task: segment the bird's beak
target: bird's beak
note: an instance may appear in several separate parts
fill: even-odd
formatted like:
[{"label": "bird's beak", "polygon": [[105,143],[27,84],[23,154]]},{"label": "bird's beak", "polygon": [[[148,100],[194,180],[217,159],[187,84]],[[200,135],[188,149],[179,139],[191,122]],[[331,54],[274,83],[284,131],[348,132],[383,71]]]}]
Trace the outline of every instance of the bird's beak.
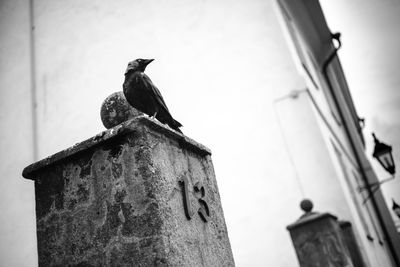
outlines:
[{"label": "bird's beak", "polygon": [[155,60],[153,59],[148,59],[144,60],[143,66],[147,66],[149,64],[153,61]]}]

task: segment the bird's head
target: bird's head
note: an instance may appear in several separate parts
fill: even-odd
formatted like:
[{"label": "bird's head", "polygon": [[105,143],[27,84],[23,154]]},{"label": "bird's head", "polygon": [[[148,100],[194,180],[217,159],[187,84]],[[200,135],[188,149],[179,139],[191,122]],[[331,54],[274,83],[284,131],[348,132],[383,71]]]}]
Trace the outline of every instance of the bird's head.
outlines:
[{"label": "bird's head", "polygon": [[130,72],[139,71],[144,72],[147,65],[153,61],[155,59],[142,59],[140,58],[133,61],[129,62],[127,68],[125,72],[125,75]]}]

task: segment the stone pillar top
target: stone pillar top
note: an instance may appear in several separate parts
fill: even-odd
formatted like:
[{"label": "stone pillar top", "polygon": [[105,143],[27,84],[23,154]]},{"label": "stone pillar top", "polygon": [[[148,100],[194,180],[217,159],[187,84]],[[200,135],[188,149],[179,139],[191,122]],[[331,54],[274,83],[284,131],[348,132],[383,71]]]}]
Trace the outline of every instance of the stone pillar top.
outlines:
[{"label": "stone pillar top", "polygon": [[128,134],[134,132],[139,127],[144,127],[153,132],[161,134],[179,142],[180,146],[200,154],[201,155],[211,155],[211,150],[205,146],[178,132],[161,123],[154,119],[152,119],[145,115],[143,115],[131,119],[120,124],[110,129],[104,131],[91,138],[76,144],[68,148],[43,159],[28,166],[22,171],[22,176],[27,179],[35,180],[35,173],[48,166],[63,160],[76,154],[82,151],[90,149],[116,137]]},{"label": "stone pillar top", "polygon": [[331,218],[337,221],[337,217],[329,213],[324,213],[314,212],[312,211],[313,207],[313,205],[312,201],[308,199],[305,199],[300,202],[300,207],[304,212],[304,214],[295,222],[287,226],[287,230],[292,230],[298,227],[308,223],[324,219],[325,218]]},{"label": "stone pillar top", "polygon": [[353,267],[346,244],[342,236],[342,231],[336,217],[328,213],[320,213],[312,212],[313,205],[311,201],[306,199],[301,202],[300,207],[305,212],[296,222],[286,227],[289,231],[299,262],[299,266],[303,267],[326,266],[332,266]]}]

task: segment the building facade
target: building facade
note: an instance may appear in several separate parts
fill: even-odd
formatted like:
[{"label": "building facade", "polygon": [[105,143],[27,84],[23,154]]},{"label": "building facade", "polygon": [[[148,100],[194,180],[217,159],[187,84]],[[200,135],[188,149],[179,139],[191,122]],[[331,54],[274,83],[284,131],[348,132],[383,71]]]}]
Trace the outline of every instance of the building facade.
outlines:
[{"label": "building facade", "polygon": [[[302,1],[276,0],[277,11],[281,14],[281,21],[291,47],[292,53],[299,71],[305,79],[307,84],[307,89],[295,92],[290,97],[296,96],[296,101],[311,106],[313,111],[311,116],[315,117],[320,129],[320,135],[325,142],[315,142],[314,146],[324,146],[319,150],[325,150],[330,159],[330,165],[336,171],[333,176],[328,170],[325,178],[315,177],[316,183],[320,183],[322,178],[328,180],[316,190],[325,196],[314,192],[310,181],[305,184],[305,190],[311,198],[319,201],[324,200],[333,204],[325,203],[327,207],[334,205],[329,212],[334,211],[341,218],[352,222],[364,258],[368,266],[400,266],[400,241],[390,213],[380,190],[373,194],[366,185],[379,182],[365,153],[365,143],[362,130],[362,122],[356,111],[337,52],[341,46],[340,33],[332,33],[328,27],[319,1]],[[314,162],[316,167],[321,163]]]}]

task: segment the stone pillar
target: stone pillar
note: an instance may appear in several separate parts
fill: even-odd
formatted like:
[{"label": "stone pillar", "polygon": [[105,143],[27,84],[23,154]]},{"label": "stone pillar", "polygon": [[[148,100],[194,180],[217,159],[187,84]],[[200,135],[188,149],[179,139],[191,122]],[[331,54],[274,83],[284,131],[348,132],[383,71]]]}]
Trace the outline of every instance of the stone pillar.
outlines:
[{"label": "stone pillar", "polygon": [[351,223],[348,221],[339,221],[339,224],[342,231],[342,236],[350,255],[354,267],[366,267],[366,265],[361,252],[355,236],[353,231]]},{"label": "stone pillar", "polygon": [[341,228],[340,227],[336,217],[328,213],[318,213],[312,212],[312,203],[308,200],[303,200],[301,203],[301,208],[306,212],[296,222],[286,227],[290,233],[295,250],[301,267],[319,267],[323,266],[340,267],[353,267],[347,248],[342,238]]},{"label": "stone pillar", "polygon": [[24,169],[23,176],[35,181],[38,251],[40,266],[235,266],[229,241],[211,158],[211,152],[205,147],[157,122],[145,116],[140,116],[112,128],[94,137],[29,166]]}]

